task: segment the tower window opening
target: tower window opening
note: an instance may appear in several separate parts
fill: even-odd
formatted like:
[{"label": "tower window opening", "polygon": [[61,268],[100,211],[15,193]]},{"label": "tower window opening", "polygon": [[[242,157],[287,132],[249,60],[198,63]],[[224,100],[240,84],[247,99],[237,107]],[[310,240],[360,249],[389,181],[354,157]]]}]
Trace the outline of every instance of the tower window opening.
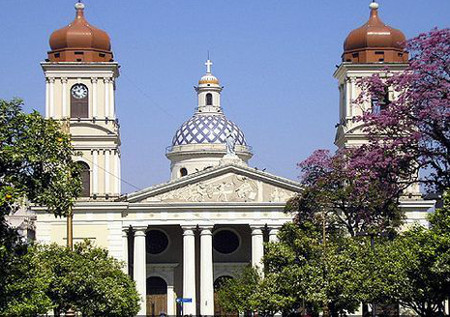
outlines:
[{"label": "tower window opening", "polygon": [[186,168],[182,168],[181,167],[180,172],[181,177],[187,176],[188,174],[188,172]]},{"label": "tower window opening", "polygon": [[73,54],[78,55],[84,55],[84,52],[80,51],[77,51]]},{"label": "tower window opening", "polygon": [[54,54],[55,58],[59,58],[60,57],[60,53],[56,53]]},{"label": "tower window opening", "polygon": [[105,57],[105,54],[103,53],[99,53],[100,58],[101,57]]},{"label": "tower window opening", "polygon": [[385,87],[385,91],[383,96],[380,97],[382,98],[377,97],[373,97],[371,101],[372,107],[372,113],[377,114],[386,109],[391,102],[389,96],[389,91],[388,87]]},{"label": "tower window opening", "polygon": [[78,167],[78,176],[80,177],[82,185],[82,190],[80,194],[80,197],[90,197],[90,170],[89,165],[84,162],[80,161],[76,163]]},{"label": "tower window opening", "polygon": [[212,99],[212,95],[213,94],[210,93],[206,94],[206,105],[211,105],[213,104]]},{"label": "tower window opening", "polygon": [[72,86],[70,93],[71,93],[71,99],[70,114],[71,118],[88,118],[89,112],[89,101],[88,94],[89,94],[87,86],[83,84],[76,84]]}]

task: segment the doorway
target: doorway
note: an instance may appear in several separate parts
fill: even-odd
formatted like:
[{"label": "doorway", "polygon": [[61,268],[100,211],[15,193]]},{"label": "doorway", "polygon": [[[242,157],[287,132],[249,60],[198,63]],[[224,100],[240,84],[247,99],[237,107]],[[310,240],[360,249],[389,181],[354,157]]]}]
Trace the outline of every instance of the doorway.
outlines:
[{"label": "doorway", "polygon": [[162,313],[167,314],[167,284],[164,279],[159,277],[153,276],[148,278],[147,279],[147,307],[146,311],[148,316],[160,316]]}]

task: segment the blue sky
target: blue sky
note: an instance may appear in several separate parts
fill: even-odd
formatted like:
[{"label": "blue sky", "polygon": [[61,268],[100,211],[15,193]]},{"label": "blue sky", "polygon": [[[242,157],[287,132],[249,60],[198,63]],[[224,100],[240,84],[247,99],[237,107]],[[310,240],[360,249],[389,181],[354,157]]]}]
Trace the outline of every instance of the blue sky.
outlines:
[{"label": "blue sky", "polygon": [[[122,138],[122,178],[139,189],[169,180],[169,162],[165,156],[165,151],[178,127],[193,114],[197,102],[193,87],[204,72],[204,62],[209,49],[213,63],[213,72],[225,87],[221,97],[226,116],[240,126],[255,154],[249,165],[295,180],[298,174],[296,163],[304,159],[316,148],[333,148],[335,124],[338,120],[338,92],[336,82],[332,75],[341,58],[343,41],[350,31],[366,22],[369,15],[369,0],[308,0],[121,0],[85,0],[87,18],[90,23],[108,32],[111,38],[115,58],[121,65],[121,76],[117,83],[117,106]],[[46,58],[49,36],[53,31],[66,25],[74,19],[73,0],[2,0],[0,44],[0,98],[7,99],[17,96],[25,100],[27,110],[44,111],[45,83],[39,63]],[[380,16],[384,22],[403,31],[408,38],[436,27],[448,27],[449,0],[380,0]],[[129,192],[136,188],[123,183],[123,192]]]}]

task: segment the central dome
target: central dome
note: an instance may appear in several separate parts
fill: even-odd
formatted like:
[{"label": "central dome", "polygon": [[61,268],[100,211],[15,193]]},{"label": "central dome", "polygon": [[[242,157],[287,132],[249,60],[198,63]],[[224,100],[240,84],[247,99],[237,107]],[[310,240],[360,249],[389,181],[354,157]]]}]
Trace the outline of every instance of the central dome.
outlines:
[{"label": "central dome", "polygon": [[222,114],[201,114],[197,113],[184,123],[181,126],[176,132],[172,142],[172,146],[195,144],[225,144],[228,135],[231,134],[235,137],[236,145],[248,146],[247,145],[244,134],[237,125],[230,121]]}]

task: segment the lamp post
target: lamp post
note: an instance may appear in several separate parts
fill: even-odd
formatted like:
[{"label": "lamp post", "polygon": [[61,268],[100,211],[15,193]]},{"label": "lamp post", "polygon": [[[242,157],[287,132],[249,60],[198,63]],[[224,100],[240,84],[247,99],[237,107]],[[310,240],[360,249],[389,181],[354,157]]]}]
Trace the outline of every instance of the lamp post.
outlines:
[{"label": "lamp post", "polygon": [[[72,252],[73,250],[73,212],[72,207],[70,207],[67,214],[66,218],[67,238],[67,246]],[[62,126],[62,130],[64,134],[70,135],[70,119],[68,118],[63,122]],[[71,178],[71,174],[69,171],[69,178]]]},{"label": "lamp post", "polygon": [[[380,236],[389,236],[389,233],[385,232],[367,232],[361,231],[363,232],[358,232],[357,231],[356,236],[365,236],[363,237],[369,236],[371,240],[371,247],[373,252],[375,252],[375,237]],[[372,304],[372,317],[376,317],[377,312],[376,311],[376,304],[374,301]]]},{"label": "lamp post", "polygon": [[[322,209],[322,230],[323,228],[322,235],[323,255],[324,270],[323,272],[324,278],[324,282],[326,278],[326,216],[325,209]],[[325,294],[325,297],[323,305],[323,317],[329,317],[329,312],[327,299]]]},{"label": "lamp post", "polygon": [[[72,252],[73,250],[73,212],[72,207],[69,207],[66,218],[67,241],[67,246]],[[62,125],[62,130],[64,134],[70,135],[70,119],[68,118],[64,121]],[[65,316],[68,317],[75,317],[75,313],[69,306],[69,308],[66,312]],[[69,179],[72,176],[70,170],[69,172]]]}]

